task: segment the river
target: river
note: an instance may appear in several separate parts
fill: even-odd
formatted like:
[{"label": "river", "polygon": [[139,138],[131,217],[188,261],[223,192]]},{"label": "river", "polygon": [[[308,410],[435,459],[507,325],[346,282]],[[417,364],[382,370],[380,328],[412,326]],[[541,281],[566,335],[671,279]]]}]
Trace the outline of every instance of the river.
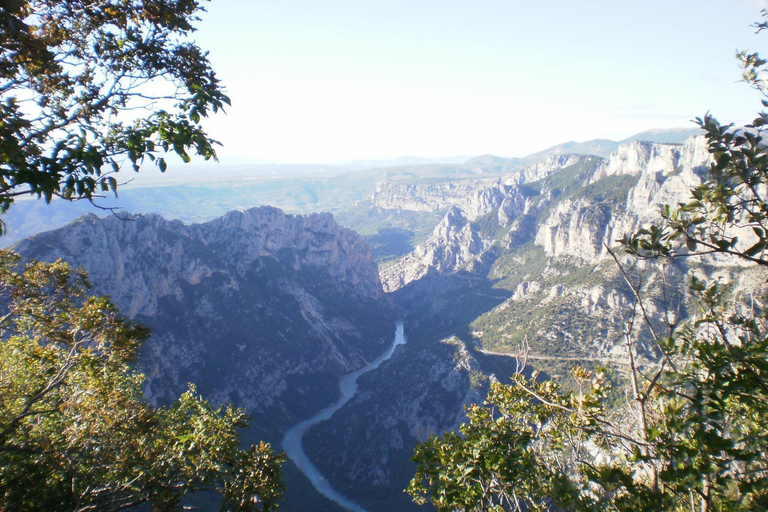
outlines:
[{"label": "river", "polygon": [[328,419],[354,396],[357,390],[357,379],[361,375],[375,369],[392,356],[396,347],[406,343],[404,332],[403,320],[399,320],[396,324],[396,332],[393,344],[386,352],[361,369],[342,377],[339,382],[340,392],[340,398],[333,404],[327,407],[308,419],[297,424],[287,431],[281,443],[282,449],[287,455],[307,477],[318,492],[351,512],[367,512],[364,508],[350,500],[338,491],[326,480],[304,452],[302,441],[304,433],[315,424]]}]

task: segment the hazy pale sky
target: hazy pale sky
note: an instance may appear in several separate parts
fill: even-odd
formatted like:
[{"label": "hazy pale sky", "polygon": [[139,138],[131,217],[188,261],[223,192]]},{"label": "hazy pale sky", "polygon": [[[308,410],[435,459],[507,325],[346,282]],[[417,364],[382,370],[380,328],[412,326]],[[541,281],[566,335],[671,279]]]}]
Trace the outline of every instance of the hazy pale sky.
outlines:
[{"label": "hazy pale sky", "polygon": [[211,61],[233,102],[226,115],[208,120],[208,131],[225,145],[218,153],[226,158],[250,158],[284,162],[321,163],[374,158],[492,154],[518,157],[567,140],[620,139],[650,128],[691,127],[690,120],[711,110],[721,121],[748,122],[760,107],[760,96],[742,82],[734,55],[737,49],[768,50],[768,34],[756,35],[753,27],[766,3],[761,0],[647,0],[639,3],[613,0],[543,0],[536,2],[517,0],[324,0],[212,0],[194,38],[210,52]]}]

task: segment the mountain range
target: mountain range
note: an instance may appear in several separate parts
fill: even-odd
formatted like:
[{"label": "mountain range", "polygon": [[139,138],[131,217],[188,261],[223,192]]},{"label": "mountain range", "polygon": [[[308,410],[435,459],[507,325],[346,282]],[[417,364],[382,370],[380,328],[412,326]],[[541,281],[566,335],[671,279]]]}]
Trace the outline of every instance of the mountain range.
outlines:
[{"label": "mountain range", "polygon": [[[125,313],[154,329],[140,361],[148,375],[146,394],[158,403],[178,394],[190,380],[215,404],[232,401],[250,411],[254,424],[246,439],[267,439],[276,445],[287,428],[334,401],[339,377],[362,367],[391,344],[395,318],[404,317],[407,342],[377,369],[360,377],[357,394],[340,410],[305,434],[304,448],[321,472],[336,488],[370,512],[417,509],[402,491],[415,470],[410,458],[414,445],[463,421],[463,405],[482,401],[490,381],[505,381],[514,371],[537,369],[569,386],[569,367],[605,365],[620,401],[624,364],[622,333],[633,311],[634,298],[612,257],[617,238],[656,219],[661,205],[685,201],[711,162],[703,137],[690,137],[683,143],[632,141],[617,145],[608,155],[568,153],[567,143],[526,166],[489,156],[439,172],[433,167],[390,170],[368,176],[367,193],[334,214],[290,215],[269,206],[237,211],[201,224],[186,224],[150,214],[121,219],[87,216],[61,229],[33,236],[15,246],[25,257],[48,260],[62,258],[89,270],[96,292],[109,294]],[[662,272],[618,256],[629,276],[640,284],[650,310],[671,310],[683,318],[688,309],[683,278],[692,264],[678,259]],[[285,510],[340,510],[338,506],[318,496],[295,468],[287,464]],[[712,257],[696,265],[697,272],[730,276],[738,289],[751,290],[765,278]],[[657,355],[648,343],[641,358],[652,362]],[[672,285],[667,295],[658,293],[661,280]],[[656,133],[674,140],[679,133]],[[609,147],[593,140],[591,148]],[[356,227],[363,236],[338,224]]]},{"label": "mountain range", "polygon": [[415,177],[423,179],[460,179],[502,175],[520,170],[550,156],[569,153],[605,156],[623,143],[636,140],[666,143],[681,143],[698,130],[692,129],[650,130],[639,133],[619,142],[600,139],[580,143],[566,142],[521,158],[505,158],[493,156],[420,159],[409,157],[397,160],[365,161],[334,165],[292,164],[239,164],[203,167],[187,166],[171,166],[166,173],[160,174],[152,168],[143,169],[135,178],[125,173],[125,182],[119,189],[119,197],[106,196],[95,200],[96,206],[84,201],[72,203],[55,199],[48,206],[34,200],[20,200],[4,216],[7,232],[0,242],[6,246],[39,232],[62,226],[89,212],[102,217],[111,213],[103,208],[117,208],[118,215],[129,213],[156,213],[166,218],[192,222],[206,222],[235,209],[245,209],[260,205],[274,206],[290,213],[332,212],[345,225],[365,235],[371,235],[370,227],[356,221],[362,212],[354,206],[369,196],[375,184],[383,180],[409,179]]},{"label": "mountain range", "polygon": [[129,220],[89,215],[61,229],[41,234],[20,242],[14,249],[27,258],[50,261],[60,258],[89,272],[95,294],[109,295],[125,315],[152,328],[153,335],[143,348],[140,364],[146,374],[145,393],[155,403],[168,402],[185,390],[189,381],[215,403],[233,402],[253,415],[258,431],[278,440],[285,424],[291,424],[335,397],[337,378],[360,367],[383,351],[394,335],[395,309],[382,290],[372,253],[357,234],[336,224],[330,214],[290,216],[268,206],[229,214],[208,223],[189,226],[151,214],[135,216]]}]

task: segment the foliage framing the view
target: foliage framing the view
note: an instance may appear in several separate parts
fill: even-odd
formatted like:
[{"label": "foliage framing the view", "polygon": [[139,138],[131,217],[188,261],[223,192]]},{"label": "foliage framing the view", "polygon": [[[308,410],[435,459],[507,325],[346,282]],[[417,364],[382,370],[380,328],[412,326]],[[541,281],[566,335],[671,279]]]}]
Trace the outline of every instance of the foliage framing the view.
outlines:
[{"label": "foliage framing the view", "polygon": [[[692,307],[689,318],[681,322],[670,312],[662,311],[657,319],[646,306],[643,289],[616,254],[609,250],[635,296],[635,311],[624,332],[630,386],[626,408],[619,410],[608,407],[608,389],[604,373],[573,369],[580,390],[565,393],[556,383],[516,376],[512,385],[493,384],[485,406],[472,406],[459,432],[431,438],[416,449],[417,472],[408,490],[418,503],[429,502],[442,511],[564,510],[579,511],[705,511],[768,510],[768,335],[768,314],[765,295],[732,296],[727,282],[708,280],[692,271],[688,277]],[[768,266],[768,232],[768,153],[760,132],[768,121],[768,114],[762,113],[744,130],[722,125],[710,115],[698,120],[706,136],[713,161],[702,185],[692,190],[692,200],[676,207],[664,206],[661,222],[624,237],[621,244],[632,257],[650,261],[662,276],[667,258],[695,258],[739,268]],[[765,61],[756,54],[739,53],[746,81],[768,98]],[[642,363],[637,354],[639,332],[649,334],[660,355],[659,361]]]},{"label": "foliage framing the view", "polygon": [[146,404],[140,387],[144,376],[134,368],[137,352],[147,334],[146,329],[124,321],[107,298],[87,296],[88,282],[84,271],[72,271],[66,263],[30,263],[19,270],[19,256],[4,250],[0,254],[0,300],[7,312],[2,316],[0,351],[0,508],[5,511],[58,510],[121,510],[149,502],[154,510],[179,510],[183,496],[199,489],[216,491],[222,495],[222,510],[241,511],[275,510],[282,493],[281,472],[282,456],[276,456],[266,443],[241,450],[238,429],[248,427],[244,411],[230,407],[214,409],[196,393],[193,386],[169,407],[156,408]]},{"label": "foliage framing the view", "polygon": [[[145,158],[155,161],[162,172],[167,168],[163,155],[172,151],[188,162],[191,150],[207,159],[215,157],[214,142],[201,128],[200,119],[230,104],[208,62],[206,53],[188,39],[201,7],[197,0],[8,0],[0,5],[0,190],[0,213],[6,212],[17,196],[33,195],[49,201],[55,196],[70,200],[91,199],[104,192],[116,192],[118,184],[115,174],[126,166],[138,171]],[[126,116],[136,116],[136,120],[126,121]]]}]

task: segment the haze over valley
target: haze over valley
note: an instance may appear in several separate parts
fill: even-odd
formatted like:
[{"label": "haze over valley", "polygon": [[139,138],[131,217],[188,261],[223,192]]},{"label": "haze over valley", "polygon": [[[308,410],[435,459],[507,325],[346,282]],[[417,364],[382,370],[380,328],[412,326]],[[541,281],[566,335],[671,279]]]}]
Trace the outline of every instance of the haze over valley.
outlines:
[{"label": "haze over valley", "polygon": [[554,512],[763,511],[768,509],[768,151],[768,62],[761,57],[768,24],[768,0],[611,2],[407,1],[19,0],[0,4],[0,426],[0,512],[117,512],[122,510],[261,512]]},{"label": "haze over valley", "polygon": [[[189,380],[211,401],[244,407],[254,420],[245,440],[267,439],[276,447],[287,430],[335,401],[339,379],[371,362],[393,342],[395,320],[404,319],[407,344],[396,348],[391,358],[358,379],[357,390],[339,410],[304,432],[304,449],[321,476],[357,508],[374,511],[418,509],[402,491],[414,473],[413,446],[462,422],[466,404],[482,402],[490,381],[506,381],[518,368],[515,357],[526,342],[529,368],[566,383],[571,365],[612,367],[617,384],[623,382],[622,328],[631,312],[632,297],[603,246],[654,219],[662,203],[683,202],[710,162],[704,139],[691,130],[644,132],[664,142],[641,140],[566,143],[522,159],[477,156],[461,164],[438,163],[274,177],[250,180],[234,175],[227,180],[126,188],[119,198],[125,220],[107,212],[101,219],[92,213],[54,231],[33,235],[13,247],[26,257],[48,261],[62,258],[89,271],[96,293],[109,295],[123,312],[154,330],[141,356],[147,398],[160,404],[181,393]],[[288,462],[283,510],[342,510],[337,503],[320,497],[299,471]],[[72,205],[21,203],[7,220],[41,218],[71,209]],[[718,272],[734,273],[737,285],[749,290],[760,277],[720,265]],[[673,299],[684,310],[680,280]],[[145,208],[179,220],[130,211]],[[651,362],[656,356],[652,345],[640,351]],[[262,202],[276,204],[291,214],[269,206],[242,208]],[[671,275],[686,273],[685,262],[680,262]]]}]

